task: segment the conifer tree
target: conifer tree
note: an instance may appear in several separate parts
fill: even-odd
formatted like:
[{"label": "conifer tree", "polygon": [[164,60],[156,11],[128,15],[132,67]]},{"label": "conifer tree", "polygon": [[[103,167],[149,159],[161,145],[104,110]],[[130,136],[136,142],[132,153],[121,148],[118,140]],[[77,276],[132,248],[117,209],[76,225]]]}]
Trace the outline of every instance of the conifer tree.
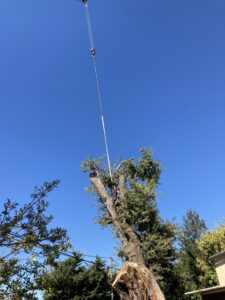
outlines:
[{"label": "conifer tree", "polygon": [[[44,300],[103,300],[111,299],[111,286],[107,268],[106,269],[104,262],[100,258],[96,257],[96,259],[93,263],[89,263],[88,266],[84,264],[84,261],[81,254],[74,252],[73,257],[67,259],[59,263],[50,271],[45,273],[42,282],[42,287],[45,291],[44,296]],[[116,296],[114,299],[117,300]]]},{"label": "conifer tree", "polygon": [[[186,292],[198,289],[202,287],[201,283],[199,279],[203,271],[198,267],[197,262],[198,258],[200,254],[200,251],[198,247],[198,241],[201,237],[206,231],[206,225],[203,219],[202,220],[197,212],[192,210],[188,210],[186,214],[183,218],[183,224],[182,224],[178,234],[179,246],[178,260],[176,264],[176,270],[179,276],[183,283],[184,289]],[[193,296],[193,298],[197,296]]]}]

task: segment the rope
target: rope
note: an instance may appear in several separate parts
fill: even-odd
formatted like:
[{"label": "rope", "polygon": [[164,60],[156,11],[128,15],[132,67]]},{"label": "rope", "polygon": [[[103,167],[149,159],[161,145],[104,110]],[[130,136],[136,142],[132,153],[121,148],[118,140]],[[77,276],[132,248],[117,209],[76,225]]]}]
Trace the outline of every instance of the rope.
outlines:
[{"label": "rope", "polygon": [[95,52],[93,36],[89,10],[87,1],[84,5],[85,5],[86,16],[88,32],[90,45],[91,47],[91,53],[93,64],[96,82],[97,94],[99,102],[99,105],[101,117],[102,126],[104,138],[105,147],[106,151],[107,161],[109,173],[111,179],[112,181],[112,175],[110,158],[106,130],[104,118],[103,102],[102,99],[100,85],[99,77],[97,69],[96,59]]}]

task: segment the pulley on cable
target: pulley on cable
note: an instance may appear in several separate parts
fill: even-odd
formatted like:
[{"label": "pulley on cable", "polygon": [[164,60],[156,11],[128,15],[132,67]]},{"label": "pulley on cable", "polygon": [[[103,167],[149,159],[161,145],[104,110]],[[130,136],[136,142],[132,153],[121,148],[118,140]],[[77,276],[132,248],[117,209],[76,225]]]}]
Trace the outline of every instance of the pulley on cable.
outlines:
[{"label": "pulley on cable", "polygon": [[86,18],[88,31],[90,46],[90,53],[92,58],[94,70],[95,75],[97,92],[101,117],[102,126],[105,144],[107,161],[108,165],[109,174],[112,181],[112,175],[110,159],[109,150],[108,144],[106,131],[104,114],[102,97],[101,94],[100,84],[96,61],[96,50],[95,50],[91,23],[89,10],[88,5],[88,0],[81,0],[85,7],[86,14]]}]

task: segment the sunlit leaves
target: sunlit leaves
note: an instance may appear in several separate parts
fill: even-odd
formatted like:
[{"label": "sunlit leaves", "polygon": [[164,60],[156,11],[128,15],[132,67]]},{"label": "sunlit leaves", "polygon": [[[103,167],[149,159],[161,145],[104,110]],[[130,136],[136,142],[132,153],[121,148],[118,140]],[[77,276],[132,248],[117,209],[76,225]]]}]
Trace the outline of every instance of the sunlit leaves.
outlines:
[{"label": "sunlit leaves", "polygon": [[0,216],[0,247],[1,251],[0,262],[0,292],[11,295],[10,297],[19,297],[19,299],[36,299],[35,292],[36,286],[35,281],[41,274],[46,265],[55,262],[61,252],[59,251],[68,248],[68,239],[66,231],[61,228],[50,228],[49,226],[53,218],[52,216],[46,215],[46,211],[48,204],[46,199],[47,194],[53,190],[58,184],[58,180],[51,182],[45,182],[41,188],[35,188],[35,192],[31,196],[31,200],[21,207],[15,202],[8,200],[4,203]]},{"label": "sunlit leaves", "polygon": [[216,274],[215,269],[209,261],[209,257],[225,250],[225,226],[224,224],[220,226],[218,224],[215,229],[204,234],[199,240],[197,245],[200,252],[200,254],[198,258],[197,259],[197,266],[201,269],[203,274],[199,277],[200,282],[205,286],[212,286],[217,284],[218,283]]}]

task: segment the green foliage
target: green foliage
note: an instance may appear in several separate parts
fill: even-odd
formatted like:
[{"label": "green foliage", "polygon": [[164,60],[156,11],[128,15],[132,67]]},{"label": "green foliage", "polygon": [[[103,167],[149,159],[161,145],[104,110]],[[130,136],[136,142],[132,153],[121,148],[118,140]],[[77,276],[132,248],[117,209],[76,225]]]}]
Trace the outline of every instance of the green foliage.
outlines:
[{"label": "green foliage", "polygon": [[151,227],[151,223],[149,223],[149,228],[146,227],[145,232],[139,235],[141,242],[143,255],[145,260],[145,264],[152,269],[155,275],[157,280],[165,295],[166,299],[170,300],[174,299],[181,299],[180,294],[180,281],[175,271],[174,266],[176,258],[176,251],[174,246],[175,238],[175,226],[169,222],[163,222],[159,217],[155,221],[154,227]]},{"label": "green foliage", "polygon": [[198,268],[202,271],[202,273],[199,277],[199,279],[202,285],[206,287],[217,285],[218,283],[216,274],[215,269],[209,261],[209,257],[218,253],[225,250],[225,226],[224,224],[220,226],[216,226],[215,230],[211,231],[209,231],[202,236],[199,240],[197,244],[200,254],[198,258],[197,259],[197,264]]},{"label": "green foliage", "polygon": [[[107,169],[103,164],[102,160],[96,160],[88,159],[83,165],[83,172],[89,172],[91,177],[96,172],[101,179],[107,191],[111,197],[117,201],[116,207],[118,218],[121,224],[129,224],[140,239],[141,245],[143,255],[146,265],[152,268],[160,284],[166,295],[166,299],[172,299],[170,294],[174,294],[175,287],[178,283],[174,270],[174,262],[176,258],[176,253],[173,244],[175,240],[175,226],[169,222],[164,222],[160,216],[157,206],[157,198],[156,189],[159,182],[161,170],[160,163],[152,159],[152,151],[148,149],[140,149],[140,158],[136,159],[132,158],[121,161],[118,167],[113,167],[112,171],[113,177],[111,182]],[[98,221],[103,226],[112,226],[112,219],[107,210],[105,202],[101,200],[97,192],[92,187],[88,190],[98,198],[99,210]],[[125,179],[125,196],[116,200],[115,190],[120,186],[119,179],[122,175]],[[121,248],[118,255],[125,257],[126,255]]]},{"label": "green foliage", "polygon": [[0,214],[0,245],[2,253],[0,259],[0,292],[3,295],[9,295],[10,299],[36,299],[35,292],[37,286],[35,282],[41,275],[42,269],[47,265],[53,263],[59,255],[59,251],[68,248],[68,238],[65,230],[61,228],[50,228],[49,226],[53,218],[52,216],[46,216],[46,210],[49,204],[45,199],[48,193],[52,191],[58,184],[58,180],[50,183],[46,182],[41,188],[36,188],[35,193],[31,195],[31,201],[21,207],[15,202],[8,200],[3,204],[3,208]]},{"label": "green foliage", "polygon": [[[225,231],[224,226],[218,228],[213,232],[209,232],[204,236],[207,229],[205,223],[195,211],[189,210],[183,219],[183,223],[180,229],[175,228],[174,224],[161,219],[157,206],[157,195],[156,190],[159,183],[161,170],[160,163],[152,159],[152,152],[148,149],[141,149],[139,159],[132,158],[120,162],[119,166],[112,168],[113,179],[111,180],[108,173],[107,167],[104,166],[102,159],[95,160],[91,159],[87,160],[83,165],[83,172],[89,172],[91,176],[97,175],[102,181],[108,193],[116,202],[117,217],[121,224],[128,224],[133,230],[139,238],[145,264],[153,270],[156,278],[160,285],[164,293],[167,300],[183,300],[185,292],[209,286],[216,283],[215,271],[208,261],[209,256],[225,249]],[[113,227],[112,218],[108,212],[104,201],[99,197],[98,192],[91,187],[88,191],[98,199],[99,209],[98,221],[103,226],[108,226]],[[115,192],[119,186],[121,176],[125,176],[125,188],[124,197],[117,197]],[[126,258],[126,252],[121,248],[119,251],[119,255]],[[178,238],[178,249],[175,248],[176,242],[176,238]],[[193,296],[188,299],[199,299],[198,296]]]},{"label": "green foliage", "polygon": [[108,275],[108,273],[103,261],[101,261],[97,256],[94,263],[86,267],[83,262],[82,255],[74,252],[74,257],[65,260],[57,264],[52,270],[44,274],[42,285],[45,292],[44,296],[44,300],[94,300],[111,299],[110,295],[111,289],[110,281]]},{"label": "green foliage", "polygon": [[[118,214],[121,222],[127,222],[134,225],[134,226],[141,227],[141,223],[145,223],[149,221],[149,210],[153,215],[157,214],[156,209],[156,198],[155,189],[158,183],[161,170],[159,162],[152,160],[152,152],[148,149],[142,149],[140,152],[142,156],[138,159],[134,159],[132,158],[121,162],[118,167],[114,167],[112,171],[113,175],[112,181],[109,175],[107,168],[103,163],[102,159],[89,159],[83,163],[82,168],[83,172],[89,172],[91,176],[94,172],[98,172],[99,175],[108,193],[114,198],[116,188],[119,184],[119,178],[122,173],[126,178],[126,197],[120,201],[118,208]],[[97,193],[91,186],[88,191],[95,194],[99,202],[99,216],[98,220],[101,225],[106,226],[111,225],[112,221],[108,213],[106,206]]]},{"label": "green foliage", "polygon": [[[201,269],[197,265],[197,259],[200,254],[197,243],[201,237],[206,231],[206,225],[204,220],[200,219],[199,215],[196,211],[189,210],[183,218],[183,224],[180,229],[178,233],[179,243],[180,249],[179,247],[178,260],[176,266],[176,270],[179,276],[183,283],[184,288],[186,292],[198,289],[202,287],[201,282],[198,280],[202,273]],[[191,298],[196,299],[196,295]]]}]

